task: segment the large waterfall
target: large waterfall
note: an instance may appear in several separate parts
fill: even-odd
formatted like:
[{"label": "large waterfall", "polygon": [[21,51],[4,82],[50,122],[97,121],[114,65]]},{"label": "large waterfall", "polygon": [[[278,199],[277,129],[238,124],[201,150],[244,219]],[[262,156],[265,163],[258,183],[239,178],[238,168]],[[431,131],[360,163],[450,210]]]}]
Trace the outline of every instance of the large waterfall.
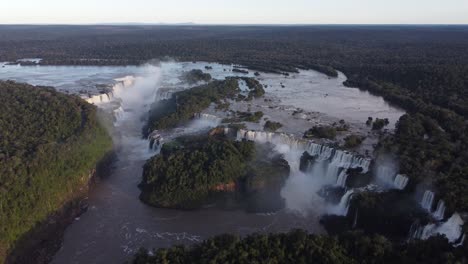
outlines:
[{"label": "large waterfall", "polygon": [[439,224],[433,223],[423,226],[416,227],[412,226],[411,230],[412,234],[411,235],[413,239],[426,239],[430,237],[438,234],[445,235],[450,242],[454,243],[463,238],[462,229],[464,222],[458,213],[454,213],[446,222],[438,223]]},{"label": "large waterfall", "polygon": [[260,131],[252,131],[241,129],[239,129],[237,133],[237,140],[245,139],[260,143],[271,143],[283,148],[285,148],[289,151],[295,151],[300,153],[305,152],[314,157],[315,157],[316,161],[329,161],[327,175],[337,180],[339,175],[340,169],[355,168],[361,167],[364,173],[369,170],[370,163],[370,159],[358,156],[343,150],[339,150],[323,145],[317,144],[311,141],[299,139],[297,139],[292,136],[281,133],[277,133]]},{"label": "large waterfall", "polygon": [[[326,212],[341,215],[346,215],[354,190],[350,190],[341,198],[341,202],[337,205],[327,205],[322,197],[318,197],[317,193],[324,185],[334,185],[342,187],[346,186],[348,168],[356,168],[361,167],[365,173],[369,170],[370,163],[370,159],[358,156],[346,151],[335,149],[325,145],[321,145],[308,140],[298,139],[288,134],[259,131],[252,131],[241,129],[237,131],[237,140],[241,140],[245,139],[260,143],[270,143],[274,145],[276,151],[284,155],[291,168],[291,174],[281,192],[286,201],[287,208],[303,213],[310,211],[321,214]],[[310,163],[308,169],[304,172],[300,171],[300,159],[304,152],[308,153],[314,159]],[[226,128],[225,133],[230,131]]]},{"label": "large waterfall", "polygon": [[[430,237],[438,234],[445,235],[451,243],[455,243],[461,240],[463,242],[464,236],[462,228],[464,224],[464,221],[458,213],[454,213],[446,222],[440,222],[444,219],[445,215],[445,204],[443,200],[439,200],[436,207],[435,211],[432,211],[435,196],[434,191],[426,190],[423,195],[422,199],[420,203],[422,208],[424,208],[427,212],[431,214],[434,219],[439,222],[435,223],[430,223],[424,226],[413,225],[410,230],[410,238],[415,239],[426,239]],[[462,244],[462,242],[455,245],[458,246]]]},{"label": "large waterfall", "polygon": [[131,76],[125,76],[127,77],[115,79],[116,83],[112,88],[111,91],[104,93],[96,95],[92,95],[88,98],[84,98],[87,102],[92,104],[99,105],[103,103],[107,103],[111,101],[116,97],[120,97],[122,90],[127,88],[131,86],[135,83],[135,77]]}]

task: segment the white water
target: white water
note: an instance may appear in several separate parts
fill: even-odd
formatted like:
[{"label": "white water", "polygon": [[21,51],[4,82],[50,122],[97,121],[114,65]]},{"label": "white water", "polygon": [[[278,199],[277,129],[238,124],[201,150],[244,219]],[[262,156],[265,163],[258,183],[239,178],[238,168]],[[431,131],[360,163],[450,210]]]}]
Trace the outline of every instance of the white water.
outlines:
[{"label": "white water", "polygon": [[346,192],[341,199],[339,204],[334,207],[331,208],[330,213],[337,215],[346,216],[348,213],[351,200],[353,195],[355,191],[352,189]]},{"label": "white water", "polygon": [[444,218],[445,210],[445,204],[443,200],[439,200],[436,210],[433,214],[433,217],[437,220],[442,220]]},{"label": "white water", "polygon": [[[286,154],[289,152],[294,152],[302,154],[305,150],[310,155],[316,158],[317,161],[330,161],[329,166],[331,168],[329,176],[336,181],[338,178],[338,172],[337,168],[356,168],[361,167],[364,173],[368,171],[370,163],[370,159],[354,155],[346,151],[339,150],[323,145],[317,144],[311,141],[299,139],[297,139],[292,136],[281,133],[268,132],[262,131],[251,131],[240,129],[237,134],[237,140],[245,139],[260,143],[271,143],[279,147],[281,153]],[[293,169],[297,170],[299,169],[298,162],[294,162],[298,166]]]},{"label": "white water", "polygon": [[[284,155],[291,168],[291,174],[281,192],[282,197],[285,199],[287,209],[303,214],[315,213],[320,215],[326,212],[339,215],[346,215],[348,210],[349,205],[353,190],[348,191],[342,198],[341,202],[337,205],[327,205],[323,199],[317,195],[318,191],[327,184],[337,185],[345,188],[347,177],[346,169],[351,168],[362,167],[364,172],[368,171],[370,163],[369,159],[357,156],[345,151],[335,149],[324,145],[320,145],[308,140],[297,139],[292,136],[281,133],[277,133],[260,131],[251,131],[240,129],[237,133],[237,140],[247,139],[259,143],[273,143],[276,151]],[[305,151],[315,159],[306,172],[299,172],[300,158]]]},{"label": "white water", "polygon": [[445,235],[450,242],[453,243],[457,241],[462,235],[462,227],[464,222],[458,213],[454,213],[447,221],[440,224],[429,224],[423,227],[422,228],[422,232],[420,232],[420,237],[416,237],[422,239],[426,239],[430,237],[438,234]]},{"label": "white water", "polygon": [[344,188],[346,186],[346,182],[348,177],[348,173],[347,175],[346,170],[342,170],[342,172],[340,173],[337,181],[336,184],[337,185]]},{"label": "white water", "polygon": [[434,198],[434,193],[431,191],[427,190],[424,194],[421,203],[422,209],[423,207],[426,211],[431,212],[432,208],[432,206]]},{"label": "white water", "polygon": [[391,189],[395,189],[404,190],[408,183],[410,179],[405,175],[397,173],[398,169],[396,167],[395,162],[389,160],[384,158],[383,160],[378,160],[376,165],[376,169],[375,173],[377,178],[378,183],[383,186]]}]

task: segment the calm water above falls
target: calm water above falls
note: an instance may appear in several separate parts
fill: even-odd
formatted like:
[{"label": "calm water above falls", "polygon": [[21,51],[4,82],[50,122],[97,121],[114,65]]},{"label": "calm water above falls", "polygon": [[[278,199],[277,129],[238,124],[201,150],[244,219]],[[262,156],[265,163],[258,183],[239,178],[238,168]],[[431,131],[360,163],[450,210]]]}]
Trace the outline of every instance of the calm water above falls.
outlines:
[{"label": "calm water above falls", "polygon": [[[54,263],[121,263],[141,247],[162,247],[183,243],[193,243],[217,234],[228,232],[242,234],[264,231],[268,232],[285,231],[294,228],[303,228],[313,232],[324,232],[317,220],[321,213],[312,209],[305,214],[298,214],[284,210],[274,214],[249,214],[242,211],[229,211],[210,208],[194,211],[167,210],[150,207],[141,203],[138,198],[139,191],[136,185],[140,182],[144,161],[155,153],[148,150],[148,142],[141,139],[140,132],[143,124],[140,118],[148,109],[153,97],[159,88],[180,88],[188,86],[180,82],[179,77],[183,72],[195,68],[203,69],[206,63],[166,63],[158,67],[151,66],[141,67],[88,67],[48,66],[32,67],[6,66],[0,69],[0,79],[12,79],[39,85],[57,86],[60,90],[76,93],[82,90],[96,92],[95,86],[101,84],[114,84],[116,78],[132,75],[138,77],[125,91],[119,94],[122,100],[123,115],[117,123],[119,133],[114,137],[117,147],[117,159],[109,175],[94,187],[89,196],[89,210],[73,223],[66,231],[62,248],[55,257]],[[262,83],[269,85],[267,92],[280,98],[285,105],[291,105],[311,111],[320,111],[339,118],[346,118],[364,122],[367,116],[389,117],[393,122],[403,112],[389,106],[382,99],[356,89],[345,88],[340,85],[344,78],[341,74],[338,79],[330,79],[320,74],[309,71],[287,77],[270,74],[262,74],[260,79]],[[211,64],[214,69],[209,72],[216,78],[222,78],[233,75],[230,66]],[[301,186],[302,191],[307,191],[307,186]],[[284,84],[286,88],[281,88],[280,82]]]}]

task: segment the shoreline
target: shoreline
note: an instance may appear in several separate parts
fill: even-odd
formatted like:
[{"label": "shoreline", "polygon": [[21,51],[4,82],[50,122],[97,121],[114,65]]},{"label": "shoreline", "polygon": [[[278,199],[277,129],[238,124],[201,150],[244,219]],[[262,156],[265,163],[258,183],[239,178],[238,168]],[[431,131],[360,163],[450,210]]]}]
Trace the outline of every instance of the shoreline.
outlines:
[{"label": "shoreline", "polygon": [[88,207],[88,194],[101,179],[105,177],[107,171],[115,160],[115,151],[113,150],[105,155],[88,174],[88,180],[86,184],[77,188],[70,198],[57,210],[48,216],[45,220],[38,224],[21,238],[18,240],[17,244],[6,256],[5,264],[25,263],[34,264],[43,264],[50,263],[57,252],[61,249],[66,228],[71,224],[79,217],[87,211]]}]

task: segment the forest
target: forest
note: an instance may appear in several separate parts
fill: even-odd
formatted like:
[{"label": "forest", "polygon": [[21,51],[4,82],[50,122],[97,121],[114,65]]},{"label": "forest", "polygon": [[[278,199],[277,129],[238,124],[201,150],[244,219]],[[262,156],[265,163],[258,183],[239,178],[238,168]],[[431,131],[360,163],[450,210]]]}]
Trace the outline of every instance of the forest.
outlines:
[{"label": "forest", "polygon": [[0,262],[3,262],[12,249],[25,238],[30,231],[42,222],[46,221],[48,216],[56,212],[87,184],[96,164],[112,148],[112,142],[106,131],[98,122],[98,117],[96,108],[78,97],[62,94],[49,87],[38,87],[10,81],[0,81],[0,97],[2,101],[0,107]]},{"label": "forest", "polygon": [[209,135],[179,137],[172,142],[164,144],[161,150],[161,154],[155,156],[145,163],[143,173],[143,178],[140,184],[141,193],[140,199],[146,203],[158,207],[188,209],[198,209],[209,200],[220,200],[224,194],[231,194],[240,206],[245,204],[247,210],[256,212],[281,207],[283,202],[279,195],[280,190],[289,173],[289,167],[286,161],[279,156],[268,158],[264,154],[273,151],[257,146],[252,141],[235,141],[223,135],[213,134],[216,130]]},{"label": "forest", "polygon": [[192,246],[175,246],[165,249],[156,249],[149,255],[147,250],[141,249],[135,256],[131,263],[138,264],[175,263],[325,263],[329,264],[358,263],[368,264],[374,263],[466,263],[465,248],[453,248],[444,237],[439,236],[423,241],[417,241],[406,244],[393,244],[383,236],[377,235],[368,236],[360,232],[350,232],[337,236],[326,236],[309,234],[301,230],[294,230],[284,234],[255,234],[243,238],[233,235],[221,235]]},{"label": "forest", "polygon": [[248,161],[255,155],[255,147],[253,142],[233,142],[212,137],[197,137],[195,138],[180,138],[174,142],[162,146],[161,155],[156,155],[145,164],[142,181],[140,187],[142,191],[140,199],[146,203],[156,206],[174,208],[199,208],[211,192],[217,192],[217,186],[235,184],[241,176],[246,174]]}]

